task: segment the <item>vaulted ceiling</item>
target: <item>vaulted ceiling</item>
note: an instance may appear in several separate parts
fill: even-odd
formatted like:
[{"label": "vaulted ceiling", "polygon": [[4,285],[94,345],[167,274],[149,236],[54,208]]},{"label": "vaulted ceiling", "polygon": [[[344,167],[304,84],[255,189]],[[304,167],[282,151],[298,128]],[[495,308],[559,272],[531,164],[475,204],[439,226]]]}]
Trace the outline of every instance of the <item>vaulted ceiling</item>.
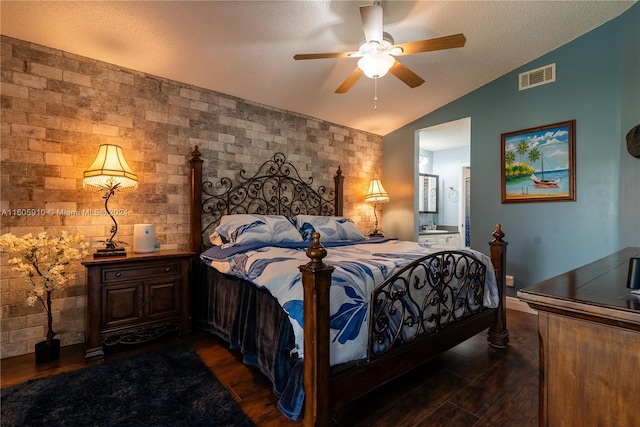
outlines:
[{"label": "vaulted ceiling", "polygon": [[0,5],[2,34],[261,103],[381,135],[386,134],[454,100],[616,17],[633,5],[634,1],[383,1],[385,30],[399,43],[462,33],[467,37],[465,47],[398,57],[402,63],[425,80],[424,84],[412,89],[390,74],[377,81],[377,110],[374,101],[374,80],[363,77],[345,94],[333,93],[356,67],[357,59],[351,58],[294,61],[293,54],[356,51],[363,37],[359,6],[367,1],[13,1],[1,0]]}]

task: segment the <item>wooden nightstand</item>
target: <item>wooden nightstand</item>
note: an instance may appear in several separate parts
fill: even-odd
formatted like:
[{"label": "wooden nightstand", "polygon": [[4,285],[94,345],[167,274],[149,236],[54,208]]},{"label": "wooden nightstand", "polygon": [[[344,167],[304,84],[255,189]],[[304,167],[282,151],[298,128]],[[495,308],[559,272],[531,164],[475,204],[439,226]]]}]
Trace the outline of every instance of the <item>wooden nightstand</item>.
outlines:
[{"label": "wooden nightstand", "polygon": [[187,333],[191,330],[189,309],[190,279],[191,264],[194,253],[183,251],[160,251],[151,253],[139,254],[130,253],[125,257],[104,258],[88,260],[81,263],[87,268],[87,291],[86,346],[85,361],[104,357],[104,347],[119,344],[135,344],[149,341],[168,332]]}]

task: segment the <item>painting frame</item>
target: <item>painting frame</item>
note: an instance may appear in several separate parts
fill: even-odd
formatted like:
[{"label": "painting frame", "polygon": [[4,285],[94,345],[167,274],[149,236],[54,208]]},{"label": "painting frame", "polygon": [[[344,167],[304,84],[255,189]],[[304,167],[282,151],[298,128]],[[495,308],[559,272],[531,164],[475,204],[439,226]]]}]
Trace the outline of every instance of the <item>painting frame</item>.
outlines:
[{"label": "painting frame", "polygon": [[[562,202],[576,200],[576,187],[575,140],[576,120],[560,122],[501,134],[501,189],[502,203]],[[545,174],[545,160],[547,165]]]}]

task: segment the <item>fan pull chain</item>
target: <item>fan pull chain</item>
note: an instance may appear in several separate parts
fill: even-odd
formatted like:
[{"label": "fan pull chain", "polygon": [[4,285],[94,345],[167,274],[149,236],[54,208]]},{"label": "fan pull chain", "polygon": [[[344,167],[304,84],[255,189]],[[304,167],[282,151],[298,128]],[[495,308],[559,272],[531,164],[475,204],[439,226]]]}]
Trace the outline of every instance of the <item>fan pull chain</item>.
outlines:
[{"label": "fan pull chain", "polygon": [[377,110],[377,103],[378,99],[377,94],[377,84],[378,78],[376,77],[374,77],[374,110],[378,111]]}]

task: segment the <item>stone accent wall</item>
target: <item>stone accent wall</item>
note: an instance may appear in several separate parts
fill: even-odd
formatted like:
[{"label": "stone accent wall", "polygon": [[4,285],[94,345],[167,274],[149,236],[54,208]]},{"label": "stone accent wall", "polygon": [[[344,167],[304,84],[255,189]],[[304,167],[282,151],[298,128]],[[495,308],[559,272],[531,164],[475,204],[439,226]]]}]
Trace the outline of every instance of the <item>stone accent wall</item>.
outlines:
[{"label": "stone accent wall", "polygon": [[[2,36],[1,43],[1,233],[11,232],[17,235],[44,231],[55,233],[65,230],[73,234],[81,234],[97,248],[112,226],[110,218],[100,211],[104,204],[101,194],[82,189],[83,171],[91,164],[101,142],[121,145],[128,162],[139,178],[139,187],[135,192],[117,193],[109,202],[109,208],[118,211],[118,239],[131,244],[134,223],[153,223],[162,249],[186,248],[188,241],[189,201],[189,155],[195,145],[200,147],[209,177],[234,176],[240,168],[250,172],[278,151],[284,152],[303,177],[314,176],[314,184],[332,186],[334,173],[340,165],[345,179],[345,215],[351,217],[366,234],[373,229],[372,206],[364,203],[362,196],[372,176],[380,176],[382,168],[382,137],[178,82],[27,42]],[[28,307],[25,303],[28,285],[9,268],[7,254],[1,253],[0,260],[1,358],[32,352],[35,344],[45,337],[46,317],[42,307]],[[83,268],[78,264],[75,284],[53,294],[54,327],[63,346],[84,341],[86,295]]]}]

